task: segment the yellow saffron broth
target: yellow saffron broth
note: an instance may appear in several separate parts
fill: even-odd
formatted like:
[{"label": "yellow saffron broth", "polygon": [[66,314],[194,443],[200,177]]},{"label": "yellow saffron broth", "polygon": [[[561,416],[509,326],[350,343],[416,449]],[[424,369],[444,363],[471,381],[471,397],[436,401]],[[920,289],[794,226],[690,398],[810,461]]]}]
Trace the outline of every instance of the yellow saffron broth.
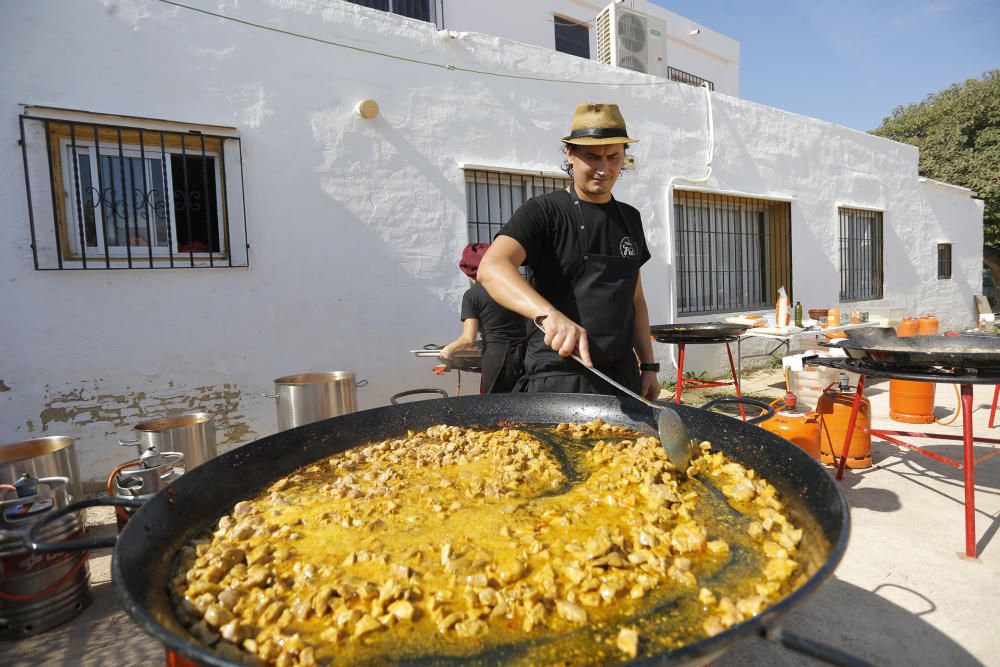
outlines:
[{"label": "yellow saffron broth", "polygon": [[[689,472],[709,480],[724,498],[696,479],[680,481],[656,440],[596,422],[590,424],[477,430],[442,426],[338,454],[280,480],[253,500],[238,504],[213,533],[181,554],[173,584],[179,615],[195,635],[227,656],[246,652],[273,664],[343,664],[448,655],[481,662],[602,664],[676,648],[719,631],[762,610],[790,591],[800,570],[794,559],[802,533],[786,520],[771,485],[706,447]],[[622,640],[625,627],[639,636],[637,646]]]}]

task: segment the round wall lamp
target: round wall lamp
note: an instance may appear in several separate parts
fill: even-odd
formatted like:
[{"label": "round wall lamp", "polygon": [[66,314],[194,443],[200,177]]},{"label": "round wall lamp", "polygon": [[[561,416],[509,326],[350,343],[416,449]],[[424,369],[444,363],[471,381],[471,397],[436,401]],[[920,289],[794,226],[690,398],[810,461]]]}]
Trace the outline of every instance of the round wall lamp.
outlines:
[{"label": "round wall lamp", "polygon": [[363,118],[368,120],[376,118],[379,114],[379,105],[374,99],[365,99],[357,103],[355,110],[356,113]]}]

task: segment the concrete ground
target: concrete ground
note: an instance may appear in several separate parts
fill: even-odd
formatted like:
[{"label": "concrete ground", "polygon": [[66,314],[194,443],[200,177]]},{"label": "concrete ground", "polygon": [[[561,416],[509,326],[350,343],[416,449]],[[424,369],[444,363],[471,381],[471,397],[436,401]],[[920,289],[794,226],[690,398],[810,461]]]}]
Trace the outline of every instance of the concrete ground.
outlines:
[{"label": "concrete ground", "polygon": [[[833,578],[782,622],[783,630],[829,645],[880,666],[927,666],[1000,665],[1000,468],[1000,456],[976,468],[976,560],[960,557],[965,545],[962,471],[919,454],[875,439],[872,446],[873,467],[862,470],[848,470],[841,484],[851,508],[853,529],[847,551]],[[163,665],[164,655],[159,643],[135,628],[115,600],[110,583],[110,553],[106,550],[92,555],[91,563],[94,603],[73,621],[36,637],[16,642],[0,642],[0,665]],[[822,664],[761,639],[749,639],[713,663],[716,667],[805,665]],[[868,388],[876,428],[961,434],[961,418],[950,426],[909,426],[888,420],[888,382],[873,382]],[[784,393],[780,369],[744,377],[744,393],[762,397],[777,397]],[[976,435],[1000,439],[1000,429],[987,429],[993,386],[976,387],[973,414]],[[938,419],[945,421],[956,405],[954,391],[946,384],[937,388]],[[927,448],[950,457],[961,458],[961,443],[925,439]],[[114,514],[104,511],[89,515],[88,519],[101,534],[114,532]],[[728,394],[727,389],[685,391],[685,404],[700,404],[707,393]],[[977,456],[989,451],[991,445],[976,446]]]}]

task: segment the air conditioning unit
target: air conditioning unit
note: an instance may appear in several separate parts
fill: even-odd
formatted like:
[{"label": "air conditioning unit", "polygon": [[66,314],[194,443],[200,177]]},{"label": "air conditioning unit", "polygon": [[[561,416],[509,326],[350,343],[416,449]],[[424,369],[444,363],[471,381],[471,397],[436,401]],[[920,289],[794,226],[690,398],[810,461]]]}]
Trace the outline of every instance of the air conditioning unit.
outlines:
[{"label": "air conditioning unit", "polygon": [[597,19],[597,41],[598,61],[639,72],[663,77],[667,77],[666,40],[666,23],[664,19],[651,16],[626,8],[620,3],[612,3],[601,11]]}]

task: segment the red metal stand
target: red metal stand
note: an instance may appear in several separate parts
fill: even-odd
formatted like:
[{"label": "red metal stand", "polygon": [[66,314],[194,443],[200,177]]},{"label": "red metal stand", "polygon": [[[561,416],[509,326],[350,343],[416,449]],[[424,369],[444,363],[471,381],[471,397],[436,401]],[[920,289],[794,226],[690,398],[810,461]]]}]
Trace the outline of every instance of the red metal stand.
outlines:
[{"label": "red metal stand", "polygon": [[[965,528],[966,535],[965,546],[965,556],[972,558],[976,558],[975,525],[975,466],[1000,454],[1000,448],[978,457],[974,456],[973,443],[1000,444],[1000,439],[974,438],[972,422],[972,408],[973,386],[969,384],[961,384],[961,405],[963,420],[963,436],[877,429],[871,428],[866,429],[869,434],[901,447],[907,448],[946,464],[963,470],[964,484]],[[962,460],[953,459],[900,440],[899,436],[931,438],[943,440],[961,440],[963,444],[963,455]],[[858,380],[857,391],[853,404],[845,441],[836,476],[838,480],[842,479],[864,387],[865,376],[861,375]],[[995,399],[1000,390],[999,385],[995,393]]]},{"label": "red metal stand", "polygon": [[1000,385],[996,385],[993,398],[988,426],[990,428],[994,428],[994,421],[995,415],[997,410],[998,398],[1000,398]]},{"label": "red metal stand", "polygon": [[[710,388],[733,385],[737,397],[742,397],[739,380],[729,342],[725,342],[727,353],[733,377],[733,381],[708,381],[683,377],[684,369],[685,343],[677,343],[679,348],[677,378],[675,392],[675,404],[681,404],[681,397],[685,384],[691,389]],[[745,409],[741,402],[739,409],[742,419],[746,421]]]}]

